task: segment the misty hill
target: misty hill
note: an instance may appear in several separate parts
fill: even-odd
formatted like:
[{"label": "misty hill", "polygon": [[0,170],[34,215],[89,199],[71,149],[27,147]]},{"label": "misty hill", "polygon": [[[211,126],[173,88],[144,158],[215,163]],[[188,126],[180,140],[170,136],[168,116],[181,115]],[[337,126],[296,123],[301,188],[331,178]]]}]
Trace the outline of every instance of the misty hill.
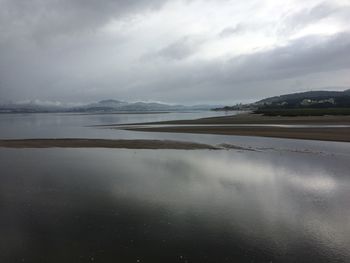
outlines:
[{"label": "misty hill", "polygon": [[0,105],[0,113],[35,113],[58,112],[82,112],[80,113],[89,112],[89,113],[96,112],[123,112],[127,111],[136,112],[163,111],[175,111],[198,110],[208,110],[214,107],[213,105],[197,105],[191,106],[177,105],[173,105],[161,103],[151,102],[134,102],[130,103],[128,102],[110,99],[102,100],[98,102],[82,105],[74,106],[65,104],[55,103],[51,103],[36,101],[32,102],[18,103],[11,103]]},{"label": "misty hill", "polygon": [[9,103],[0,105],[0,113],[37,113],[56,112],[62,112],[67,110],[70,106],[55,102],[44,102],[36,100],[34,101],[23,102],[13,103]]},{"label": "misty hill", "polygon": [[71,109],[72,111],[79,112],[104,112],[127,111],[143,112],[152,111],[172,111],[195,110],[209,110],[214,106],[208,105],[197,105],[193,106],[175,105],[153,102],[133,102],[131,103],[122,101],[114,100],[103,100],[96,103],[89,104]]},{"label": "misty hill", "polygon": [[107,100],[102,100],[98,102],[89,104],[83,105],[69,109],[68,110],[68,111],[81,112],[99,112],[103,111],[107,112],[110,111],[114,111],[117,109],[119,109],[124,106],[129,104],[126,102],[117,100],[109,99]]}]

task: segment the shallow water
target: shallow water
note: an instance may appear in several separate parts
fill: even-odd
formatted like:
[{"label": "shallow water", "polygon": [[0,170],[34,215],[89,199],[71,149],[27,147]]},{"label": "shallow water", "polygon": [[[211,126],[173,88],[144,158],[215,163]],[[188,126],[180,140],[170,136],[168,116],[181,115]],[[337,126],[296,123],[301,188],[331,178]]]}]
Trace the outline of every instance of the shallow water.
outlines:
[{"label": "shallow water", "polygon": [[349,160],[346,156],[334,158],[320,155],[304,155],[297,153],[218,151],[131,150],[83,149],[28,149],[24,150],[0,149],[1,186],[0,253],[0,262],[223,262],[348,262],[350,258],[350,195]]},{"label": "shallow water", "polygon": [[103,127],[98,127],[93,125],[103,125],[133,123],[161,121],[183,119],[195,119],[197,118],[237,114],[236,112],[195,111],[197,112],[152,113],[146,114],[129,113],[125,114],[21,114],[0,114],[0,139],[17,139],[40,138],[84,138],[107,139],[164,139],[188,141],[210,144],[218,144],[225,143],[232,144],[243,147],[249,147],[275,151],[290,151],[311,152],[331,154],[346,154],[350,155],[350,143],[334,142],[327,142],[304,140],[286,139],[238,136],[233,136],[201,134],[161,133],[129,131]]},{"label": "shallow water", "polygon": [[[21,114],[0,114],[0,139],[25,138],[60,138],[64,137],[77,138],[114,138],[119,136],[116,132],[112,132],[108,129],[102,129],[91,126],[98,125],[104,125],[128,123],[147,122],[163,121],[181,119],[193,119],[205,117],[221,116],[223,113],[212,111],[198,111],[194,112],[180,112],[158,113],[146,113],[142,114],[129,112],[118,114],[83,114],[65,113]],[[235,114],[234,111],[229,114]]]},{"label": "shallow water", "polygon": [[350,262],[350,143],[233,136],[134,132],[94,127],[89,125],[97,125],[205,117],[217,112],[197,112],[199,113],[102,115],[64,115],[60,114],[0,115],[0,138],[60,138],[171,139],[215,144],[228,143],[245,147],[252,147],[255,151],[224,150],[220,151],[199,150],[191,151],[161,150],[79,149],[0,149],[0,262],[227,262]]}]

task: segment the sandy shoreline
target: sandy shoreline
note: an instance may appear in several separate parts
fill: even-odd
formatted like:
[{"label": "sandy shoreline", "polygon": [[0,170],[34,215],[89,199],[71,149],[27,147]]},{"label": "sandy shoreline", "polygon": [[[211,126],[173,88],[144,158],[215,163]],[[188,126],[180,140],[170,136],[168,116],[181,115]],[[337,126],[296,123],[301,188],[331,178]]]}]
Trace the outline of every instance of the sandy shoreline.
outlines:
[{"label": "sandy shoreline", "polygon": [[[318,116],[286,117],[273,117],[254,114],[239,114],[239,115],[205,118],[193,120],[186,120],[146,123],[139,123],[135,125],[142,125],[142,127],[133,127],[121,125],[115,126],[115,128],[138,131],[155,132],[191,133],[228,135],[251,136],[269,137],[282,138],[299,139],[318,140],[333,141],[350,142],[350,127],[303,127],[305,128],[289,127],[245,126],[244,125],[262,124],[299,125],[350,125],[350,116]],[[147,125],[167,125],[163,127],[147,127]],[[242,124],[242,126],[223,126],[229,124]],[[202,126],[190,126],[198,124]]]},{"label": "sandy shoreline", "polygon": [[17,139],[13,140],[0,140],[0,147],[11,148],[80,148],[108,148],[131,149],[163,149],[186,150],[206,149],[213,150],[223,149],[222,148],[206,144],[197,143],[191,142],[177,141],[167,140],[118,140],[96,139],[22,139],[18,140]]},{"label": "sandy shoreline", "polygon": [[[132,123],[137,125],[152,124],[158,125],[167,124],[172,124],[176,125],[187,124],[239,124],[266,124],[307,125],[350,125],[350,116],[309,116],[291,117],[269,116],[264,116],[259,114],[241,113],[242,114],[224,116],[203,118],[192,120],[179,120],[158,122],[138,123]],[[107,126],[117,126],[112,124],[113,125],[104,125]],[[122,127],[123,125],[117,125]],[[126,125],[131,125],[129,124],[123,124]]]}]

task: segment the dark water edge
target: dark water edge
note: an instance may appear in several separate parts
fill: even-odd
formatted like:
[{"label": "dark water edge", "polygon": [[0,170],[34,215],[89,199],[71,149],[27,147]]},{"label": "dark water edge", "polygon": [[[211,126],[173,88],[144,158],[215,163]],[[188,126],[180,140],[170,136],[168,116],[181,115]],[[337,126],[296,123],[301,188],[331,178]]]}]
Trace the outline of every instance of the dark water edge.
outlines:
[{"label": "dark water edge", "polygon": [[20,150],[2,150],[0,152],[0,215],[0,262],[348,262],[350,258],[349,202],[350,198],[349,164],[347,156],[332,157],[313,154],[243,152],[231,151],[215,152],[211,151],[131,150],[82,149]]}]

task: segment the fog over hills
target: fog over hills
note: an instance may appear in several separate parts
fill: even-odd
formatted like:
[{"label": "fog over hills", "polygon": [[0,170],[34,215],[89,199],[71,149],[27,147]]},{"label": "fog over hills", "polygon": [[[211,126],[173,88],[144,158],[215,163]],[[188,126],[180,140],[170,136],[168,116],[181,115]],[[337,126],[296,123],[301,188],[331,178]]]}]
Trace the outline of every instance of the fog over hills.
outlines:
[{"label": "fog over hills", "polygon": [[[305,100],[310,100],[310,102],[314,107],[319,106],[329,106],[333,107],[337,106],[344,107],[350,105],[350,88],[343,91],[327,91],[325,90],[294,93],[270,97],[252,103],[244,104],[238,104],[234,106],[227,106],[211,104],[190,105],[172,104],[153,102],[129,102],[112,99],[107,99],[96,102],[83,104],[81,103],[67,103],[44,101],[39,100],[0,104],[0,113],[33,113],[56,112],[71,112],[92,113],[99,112],[103,113],[114,112],[137,112],[172,111],[212,110],[210,109],[223,110],[248,110],[260,106],[295,106],[299,105],[307,106]],[[326,105],[321,105],[320,102],[327,102]]]},{"label": "fog over hills", "polygon": [[33,113],[56,112],[108,112],[137,112],[160,111],[175,111],[198,110],[208,110],[219,105],[196,105],[190,106],[180,105],[176,105],[154,102],[129,102],[110,99],[106,99],[98,102],[86,104],[80,104],[53,102],[41,101],[37,100],[33,101],[28,101],[13,103],[8,103],[0,105],[0,112],[5,113]]}]

